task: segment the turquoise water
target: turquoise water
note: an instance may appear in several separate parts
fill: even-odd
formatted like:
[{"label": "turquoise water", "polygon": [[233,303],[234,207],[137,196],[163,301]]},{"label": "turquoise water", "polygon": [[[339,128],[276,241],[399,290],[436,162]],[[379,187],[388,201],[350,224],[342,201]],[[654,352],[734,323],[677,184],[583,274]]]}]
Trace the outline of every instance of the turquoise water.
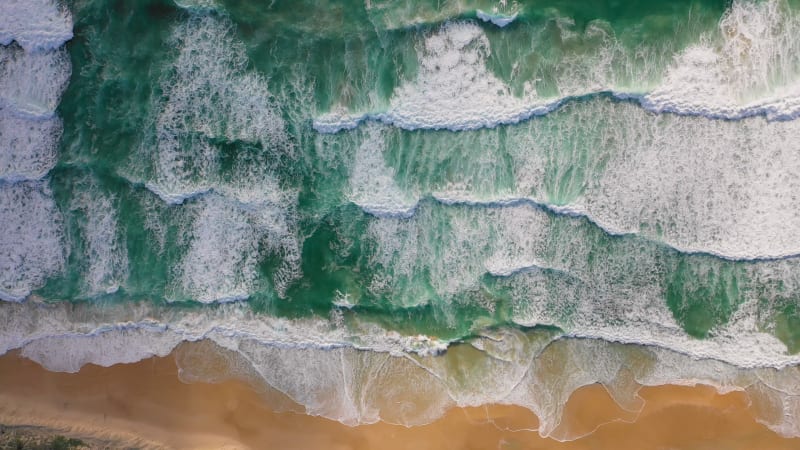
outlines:
[{"label": "turquoise water", "polygon": [[[25,13],[9,5],[0,36],[12,36],[0,49],[0,142],[1,146],[0,219],[8,231],[0,240],[1,294],[10,317],[49,317],[6,332],[3,349],[23,348],[50,367],[70,371],[91,360],[110,364],[168,352],[180,341],[213,340],[258,370],[260,358],[247,346],[254,339],[269,348],[354,348],[424,359],[460,342],[505,361],[536,358],[533,342],[585,337],[607,343],[609,355],[630,352],[611,342],[641,344],[745,368],[795,366],[800,343],[799,178],[800,9],[786,1],[559,2],[219,1],[72,1],[60,6],[39,0],[28,5],[62,18],[74,37],[38,48],[23,38],[57,22],[27,25]],[[53,354],[66,344],[62,336],[107,337],[127,329],[114,340],[137,350],[63,360]],[[524,353],[501,357],[486,347],[496,332],[525,335]],[[357,423],[339,410],[321,408],[301,387],[291,397],[320,414]],[[652,378],[663,382],[700,378],[688,362],[684,373]],[[462,396],[479,387],[461,379],[456,403],[482,403]]]},{"label": "turquoise water", "polygon": [[[166,1],[131,5],[92,2],[75,4],[76,38],[67,44],[76,69],[58,110],[65,124],[60,160],[52,175],[56,199],[66,214],[72,246],[65,276],[52,278],[41,292],[46,298],[78,300],[104,295],[86,289],[87,262],[86,210],[74,207],[74,196],[96,191],[113,198],[120,243],[128,251],[128,278],[112,280],[122,289],[111,296],[132,300],[147,298],[156,301],[194,300],[175,272],[192,248],[179,234],[186,234],[192,210],[203,203],[202,194],[173,206],[165,206],[145,188],[147,182],[168,177],[154,148],[153,126],[169,92],[191,81],[175,73],[175,44],[190,48],[203,63],[221,67],[189,69],[193,76],[209,76],[183,95],[180,153],[183,168],[175,196],[210,189],[229,190],[236,198],[238,185],[253,177],[267,178],[297,199],[290,212],[295,239],[303,238],[302,269],[285,294],[277,293],[270,275],[281,268],[281,254],[259,250],[246,269],[251,279],[236,292],[253,299],[253,307],[281,315],[328,314],[337,290],[351,295],[365,314],[391,317],[389,322],[404,329],[421,325],[421,330],[462,337],[479,318],[506,325],[513,318],[494,315],[474,299],[487,271],[477,268],[453,291],[435,288],[440,279],[460,276],[506,239],[471,223],[472,230],[453,230],[451,207],[430,204],[431,228],[412,231],[423,240],[416,248],[433,256],[408,262],[416,267],[407,274],[396,274],[373,256],[380,244],[364,235],[370,224],[382,221],[348,205],[348,168],[365,137],[358,130],[325,137],[309,130],[309,121],[336,102],[356,111],[385,105],[401,80],[415,77],[415,44],[444,20],[468,16],[481,5],[464,5],[443,19],[433,6],[397,11],[386,5],[366,10],[359,4],[278,5],[269,9],[245,2],[231,2],[214,11],[185,11]],[[596,110],[587,118],[578,102],[551,116],[514,126],[467,133],[380,130],[386,168],[394,171],[397,188],[419,198],[452,185],[466,186],[477,199],[508,192],[534,196],[552,205],[567,205],[585,193],[586,185],[601,176],[614,144],[606,144],[608,131],[631,125],[594,112],[601,108],[609,112],[626,106],[600,98],[586,100]],[[713,29],[724,7],[691,2],[653,11],[636,4],[623,8],[606,5],[590,11],[574,5],[536,8],[506,30],[487,27],[494,56],[488,67],[504,82],[513,79],[507,68],[541,54],[539,63],[523,69],[531,78],[563,58],[578,58],[593,51],[576,42],[574,49],[559,48],[553,33],[559,16],[577,31],[598,20],[615,32],[620,42],[670,56],[692,38],[666,39],[680,27],[693,26],[695,35]],[[705,335],[711,326],[726,322],[733,300],[726,294],[683,298],[675,284],[701,284],[696,290],[714,292],[716,283],[683,268],[705,258],[675,254],[654,240],[644,240],[647,255],[628,255],[662,277],[652,285],[655,296],[661,292],[677,319],[695,335]],[[286,125],[279,142],[264,142],[259,130],[246,130],[238,140],[236,125],[226,123],[239,105],[227,105],[236,87],[213,84],[237,82],[236,76],[257,76],[269,89],[260,108],[280,115]],[[541,181],[516,175],[531,132],[548,141]],[[460,231],[490,235],[462,260],[446,268],[448,238],[457,238]],[[577,245],[591,247],[601,266],[610,258],[615,238],[601,234]],[[372,278],[391,279],[392,288],[377,295],[369,290]],[[177,42],[170,35],[194,20],[189,39]],[[211,61],[235,46],[240,61]],[[482,299],[499,312],[512,307],[492,297]],[[153,217],[164,236],[156,236],[142,220]],[[592,130],[576,129],[574,115],[591,123]],[[514,43],[538,38],[541,50]],[[212,102],[193,109],[202,95],[212,95]],[[542,184],[526,191],[518,185],[534,181]],[[584,233],[595,234],[590,223],[577,227]],[[216,297],[232,294],[208,285]],[[650,29],[638,21],[643,17],[655,22]],[[209,257],[198,264],[228,261]],[[565,221],[551,214],[546,221]]]}]

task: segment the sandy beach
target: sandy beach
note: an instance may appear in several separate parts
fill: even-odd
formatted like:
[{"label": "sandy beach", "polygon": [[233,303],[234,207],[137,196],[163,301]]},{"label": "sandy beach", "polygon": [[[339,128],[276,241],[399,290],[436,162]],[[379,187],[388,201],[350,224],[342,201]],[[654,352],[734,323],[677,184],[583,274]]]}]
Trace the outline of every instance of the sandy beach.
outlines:
[{"label": "sandy beach", "polygon": [[575,393],[569,401],[562,426],[589,434],[575,441],[563,442],[541,438],[535,430],[537,417],[524,408],[498,405],[476,408],[455,408],[430,425],[409,428],[382,423],[351,427],[327,419],[290,412],[274,413],[263,397],[242,381],[227,381],[220,383],[185,383],[179,380],[177,367],[172,357],[157,358],[106,368],[90,365],[75,374],[48,372],[33,362],[12,353],[0,357],[0,423],[9,426],[38,426],[57,434],[116,443],[110,447],[213,449],[223,448],[338,449],[551,449],[555,450],[644,449],[775,449],[800,449],[800,439],[784,439],[754,420],[745,394],[737,392],[721,395],[708,386],[687,387],[671,386],[644,388],[639,393],[645,405],[639,414],[621,410],[611,399],[602,386],[588,386]]}]

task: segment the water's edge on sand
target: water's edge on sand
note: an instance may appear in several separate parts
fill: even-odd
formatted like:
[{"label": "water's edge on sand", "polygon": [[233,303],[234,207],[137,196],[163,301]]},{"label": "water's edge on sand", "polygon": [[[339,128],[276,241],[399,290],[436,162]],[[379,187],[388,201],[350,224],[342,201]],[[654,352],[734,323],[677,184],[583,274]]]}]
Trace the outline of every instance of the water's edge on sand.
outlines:
[{"label": "water's edge on sand", "polygon": [[799,448],[800,440],[782,438],[753,419],[746,394],[738,392],[721,395],[708,386],[685,387],[669,385],[643,388],[639,394],[646,402],[642,412],[627,412],[618,407],[600,384],[581,388],[570,398],[562,425],[593,433],[572,442],[560,442],[540,437],[536,431],[537,418],[525,408],[499,405],[452,409],[442,418],[428,425],[410,428],[383,423],[351,427],[326,419],[293,412],[274,412],[265,398],[243,382],[232,380],[216,383],[182,383],[173,357],[152,358],[132,364],[121,364],[106,368],[89,364],[76,374],[50,372],[13,352],[0,357],[0,423],[9,426],[35,426],[40,433],[80,438],[90,442],[104,442],[115,448],[178,448],[391,449],[395,448],[440,449],[496,448],[572,450],[585,449],[610,449],[701,448],[713,444],[718,448],[733,449],[767,448],[777,450]]}]

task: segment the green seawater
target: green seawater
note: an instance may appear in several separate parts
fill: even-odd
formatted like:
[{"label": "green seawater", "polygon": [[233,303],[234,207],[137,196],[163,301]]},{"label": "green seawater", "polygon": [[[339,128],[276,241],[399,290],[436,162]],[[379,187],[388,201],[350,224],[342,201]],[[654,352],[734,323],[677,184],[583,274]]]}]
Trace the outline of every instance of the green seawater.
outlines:
[{"label": "green seawater", "polygon": [[[800,350],[797,328],[800,269],[797,258],[724,259],[711,251],[679,249],[685,230],[675,217],[685,214],[676,184],[672,212],[647,217],[622,233],[612,233],[591,217],[552,209],[572,204],[602,205],[603,177],[616,177],[637,154],[634,142],[657,142],[664,133],[680,134],[685,122],[704,123],[712,119],[657,114],[607,92],[574,96],[576,86],[605,81],[632,94],[645,94],[661,83],[676,54],[698,43],[720,39],[719,21],[731,6],[730,1],[523,1],[501,7],[499,12],[518,16],[503,29],[476,18],[499,5],[492,1],[217,1],[215,7],[181,7],[168,0],[73,0],[74,38],[67,43],[73,73],[57,111],[64,124],[58,163],[47,178],[63,217],[68,256],[65,270],[34,291],[49,301],[112,303],[146,301],[176,309],[214,308],[195,301],[241,300],[260,314],[284,317],[333,317],[377,323],[390,330],[457,340],[494,327],[553,326],[570,333],[592,324],[615,325],[646,318],[651,305],[666,305],[674,321],[693,338],[706,338],[728,323],[742,304],[758,304],[758,328],[775,334],[793,353]],[[396,92],[420,73],[419,51],[445,27],[461,23],[478,24],[490,46],[484,66],[519,99],[532,92],[542,99],[569,97],[558,110],[517,123],[470,131],[407,129],[369,122],[331,135],[314,131],[313,119],[336,108],[357,114],[386,112]],[[382,192],[411,211],[391,216],[372,214],[365,205]],[[168,202],[156,192],[160,189],[185,198]],[[728,129],[716,128],[703,135],[711,140]],[[459,193],[469,201],[444,202]]]}]

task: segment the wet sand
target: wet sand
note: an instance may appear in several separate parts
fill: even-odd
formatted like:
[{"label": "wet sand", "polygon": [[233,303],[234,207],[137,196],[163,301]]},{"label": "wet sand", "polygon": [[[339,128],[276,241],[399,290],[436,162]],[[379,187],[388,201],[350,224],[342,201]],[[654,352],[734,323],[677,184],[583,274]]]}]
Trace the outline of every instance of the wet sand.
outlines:
[{"label": "wet sand", "polygon": [[108,368],[89,365],[76,374],[48,372],[35,363],[11,353],[0,357],[0,423],[7,425],[29,425],[45,427],[55,433],[114,442],[112,447],[217,449],[222,448],[287,449],[460,449],[645,450],[649,449],[724,450],[800,450],[800,439],[785,439],[755,421],[748,408],[749,402],[745,394],[738,392],[720,395],[712,388],[668,386],[644,388],[639,393],[645,403],[639,414],[621,410],[600,385],[584,387],[573,395],[566,408],[564,425],[572,431],[591,433],[580,439],[564,443],[540,437],[535,430],[537,418],[525,408],[498,405],[476,408],[455,408],[433,424],[409,428],[381,423],[352,428],[327,419],[289,412],[275,413],[263,398],[244,382],[228,381],[216,384],[180,382],[174,358],[153,358],[133,364],[118,365]]}]

